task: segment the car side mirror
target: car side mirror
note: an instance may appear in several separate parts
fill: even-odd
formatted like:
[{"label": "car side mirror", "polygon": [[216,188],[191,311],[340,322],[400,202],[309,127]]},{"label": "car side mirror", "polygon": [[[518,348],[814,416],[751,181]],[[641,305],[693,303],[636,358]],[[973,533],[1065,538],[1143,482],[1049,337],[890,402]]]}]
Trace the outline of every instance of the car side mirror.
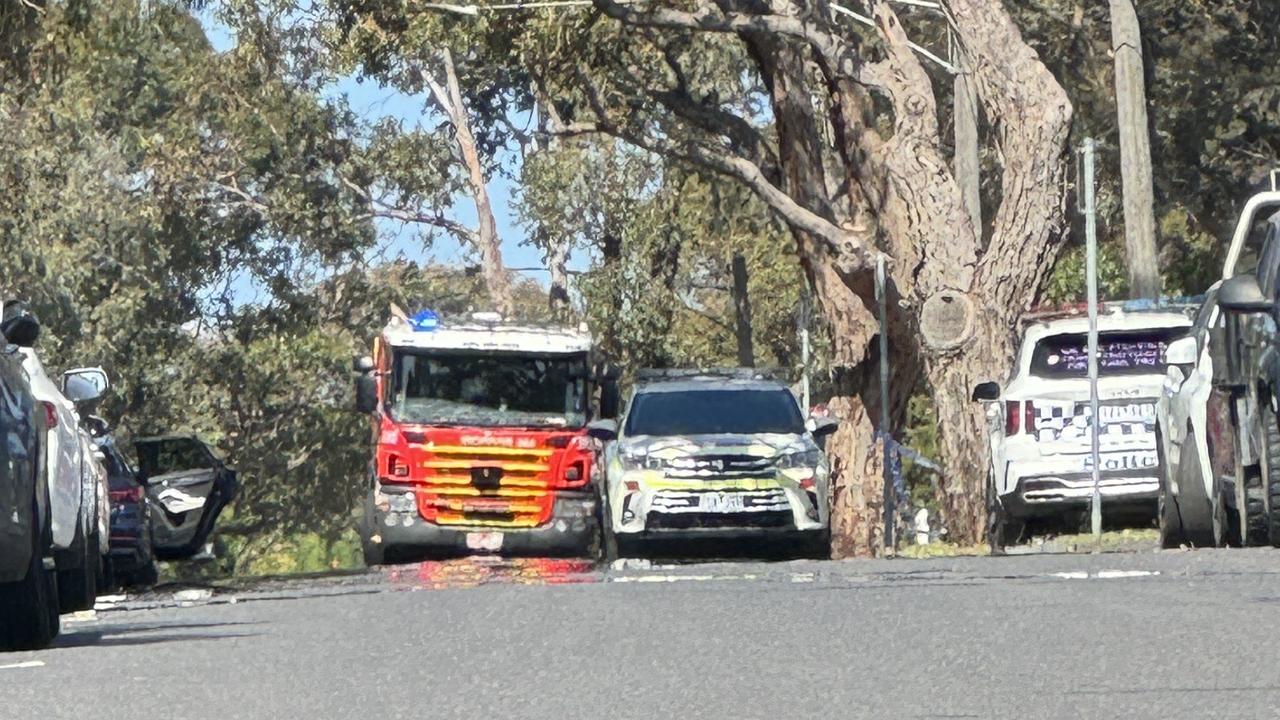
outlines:
[{"label": "car side mirror", "polygon": [[998,401],[1001,396],[1001,389],[998,383],[992,382],[984,382],[975,386],[973,390],[972,397],[972,401],[987,402]]},{"label": "car side mirror", "polygon": [[618,434],[618,425],[616,420],[612,419],[601,419],[589,423],[586,427],[587,433],[590,437],[604,442],[608,442],[616,439]]},{"label": "car side mirror", "polygon": [[1164,353],[1164,361],[1166,365],[1187,365],[1196,363],[1198,353],[1198,344],[1195,337],[1184,337],[1169,344]]},{"label": "car side mirror", "polygon": [[375,369],[375,364],[373,358],[369,356],[362,356],[354,359],[353,364],[353,370],[358,373],[369,373]]},{"label": "car side mirror", "polygon": [[11,300],[4,303],[3,312],[0,316],[0,335],[4,336],[9,343],[24,348],[30,348],[34,346],[41,333],[41,326],[35,315],[30,312],[25,302],[15,300]]},{"label": "car side mirror", "polygon": [[1275,303],[1264,295],[1258,283],[1256,276],[1251,274],[1243,274],[1234,276],[1223,281],[1217,296],[1218,306],[1227,311],[1246,314],[1272,311]]},{"label": "car side mirror", "polygon": [[839,428],[839,423],[836,419],[829,417],[810,417],[806,422],[806,428],[814,438],[823,438],[835,432]]},{"label": "car side mirror", "polygon": [[356,410],[363,414],[369,414],[375,412],[378,406],[377,385],[376,378],[370,375],[362,375],[355,380],[356,403]]},{"label": "car side mirror", "polygon": [[101,398],[110,386],[109,379],[105,371],[99,367],[93,368],[80,368],[67,371],[62,374],[62,391],[65,396],[74,403],[87,403]]}]

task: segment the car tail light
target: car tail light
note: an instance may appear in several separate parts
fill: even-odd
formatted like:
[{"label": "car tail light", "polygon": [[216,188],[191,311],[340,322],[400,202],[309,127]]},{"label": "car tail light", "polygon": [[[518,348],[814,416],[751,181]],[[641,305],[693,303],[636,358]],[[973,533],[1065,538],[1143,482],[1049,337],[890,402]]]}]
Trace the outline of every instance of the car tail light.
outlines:
[{"label": "car tail light", "polygon": [[639,483],[636,481],[625,481],[624,486],[627,492],[630,493],[638,492],[640,488],[639,487]]},{"label": "car tail light", "polygon": [[1006,436],[1018,435],[1022,431],[1032,435],[1036,430],[1036,411],[1034,401],[1006,401],[1005,405],[1006,415],[1006,424],[1005,428]]},{"label": "car tail light", "polygon": [[52,430],[58,426],[58,419],[55,404],[49,401],[43,401],[42,403],[45,411],[47,428]]},{"label": "car tail light", "polygon": [[115,490],[110,492],[109,495],[112,502],[121,503],[137,503],[142,501],[144,496],[144,491],[142,487],[138,486],[122,490]]}]

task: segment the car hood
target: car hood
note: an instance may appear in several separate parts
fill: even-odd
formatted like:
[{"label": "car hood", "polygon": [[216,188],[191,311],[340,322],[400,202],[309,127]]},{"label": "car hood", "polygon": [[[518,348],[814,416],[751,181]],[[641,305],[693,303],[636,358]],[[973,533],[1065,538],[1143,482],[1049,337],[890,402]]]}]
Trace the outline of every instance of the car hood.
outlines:
[{"label": "car hood", "polygon": [[716,435],[672,436],[638,436],[619,440],[617,448],[620,453],[631,455],[645,455],[666,460],[684,457],[730,455],[746,455],[767,458],[818,449],[810,436],[791,434],[718,434]]}]

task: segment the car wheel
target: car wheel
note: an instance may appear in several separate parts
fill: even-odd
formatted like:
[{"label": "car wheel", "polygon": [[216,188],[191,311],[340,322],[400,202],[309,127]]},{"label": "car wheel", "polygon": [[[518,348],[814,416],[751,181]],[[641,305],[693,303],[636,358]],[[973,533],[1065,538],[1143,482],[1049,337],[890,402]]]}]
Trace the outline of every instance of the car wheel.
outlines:
[{"label": "car wheel", "polygon": [[154,587],[159,581],[158,568],[154,558],[150,558],[146,563],[142,565],[136,570],[131,579],[133,586],[141,588],[149,588]]},{"label": "car wheel", "polygon": [[599,506],[599,531],[600,535],[599,552],[600,561],[607,567],[611,566],[620,556],[618,538],[612,527],[612,514],[608,502],[608,495],[607,488],[601,488]]},{"label": "car wheel", "polygon": [[1218,547],[1221,543],[1221,537],[1217,525],[1224,520],[1218,516],[1217,492],[1209,493],[1204,492],[1204,473],[1200,462],[1199,441],[1192,427],[1189,423],[1180,452],[1181,460],[1178,471],[1180,493],[1175,499],[1185,539],[1195,548]]},{"label": "car wheel", "polygon": [[1177,499],[1169,492],[1167,481],[1162,477],[1157,501],[1160,545],[1162,549],[1177,549],[1187,542],[1177,504]]},{"label": "car wheel", "polygon": [[988,529],[988,538],[991,555],[1004,555],[1007,546],[1018,543],[1025,529],[1025,523],[1009,516],[1003,505],[999,502],[994,483],[994,478],[989,476],[987,487]]},{"label": "car wheel", "polygon": [[97,591],[98,564],[101,560],[97,553],[96,542],[87,542],[81,531],[77,530],[76,540],[73,544],[72,557],[79,555],[79,566],[58,571],[59,608],[65,613],[92,609],[95,603]]},{"label": "car wheel", "polygon": [[1266,459],[1266,430],[1262,407],[1257,392],[1249,392],[1248,405],[1255,409],[1254,420],[1245,428],[1241,428],[1240,437],[1247,436],[1253,447],[1258,448],[1260,456],[1256,464],[1246,465],[1242,462],[1242,454],[1237,455],[1238,474],[1234,494],[1236,517],[1232,518],[1237,531],[1235,537],[1242,546],[1259,546],[1269,544],[1270,536],[1266,505],[1265,469]]},{"label": "car wheel", "polygon": [[1157,516],[1159,531],[1160,546],[1164,549],[1176,549],[1188,541],[1184,530],[1177,497],[1170,492],[1168,477],[1170,473],[1164,451],[1163,433],[1157,423],[1156,430],[1156,443],[1160,473],[1157,503]]},{"label": "car wheel", "polygon": [[1280,547],[1280,423],[1268,393],[1268,400],[1260,410],[1262,429],[1262,439],[1263,457],[1261,462],[1264,509],[1269,543],[1275,547]]},{"label": "car wheel", "polygon": [[34,543],[31,558],[25,577],[18,581],[0,584],[0,650],[9,651],[34,650],[48,647],[60,631],[56,579],[53,572],[45,569],[39,543]]}]

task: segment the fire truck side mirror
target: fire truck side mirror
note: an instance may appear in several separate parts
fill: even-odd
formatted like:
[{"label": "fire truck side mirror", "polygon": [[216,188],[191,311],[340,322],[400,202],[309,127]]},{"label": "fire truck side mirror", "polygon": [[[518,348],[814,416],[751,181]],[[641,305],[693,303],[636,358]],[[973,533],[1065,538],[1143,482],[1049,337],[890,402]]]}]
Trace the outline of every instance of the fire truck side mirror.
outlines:
[{"label": "fire truck side mirror", "polygon": [[611,380],[601,383],[600,408],[600,419],[615,419],[618,417],[621,401],[620,391],[616,381]]},{"label": "fire truck side mirror", "polygon": [[378,404],[376,378],[370,375],[362,375],[355,380],[356,403],[357,412],[368,414],[376,411]]}]

